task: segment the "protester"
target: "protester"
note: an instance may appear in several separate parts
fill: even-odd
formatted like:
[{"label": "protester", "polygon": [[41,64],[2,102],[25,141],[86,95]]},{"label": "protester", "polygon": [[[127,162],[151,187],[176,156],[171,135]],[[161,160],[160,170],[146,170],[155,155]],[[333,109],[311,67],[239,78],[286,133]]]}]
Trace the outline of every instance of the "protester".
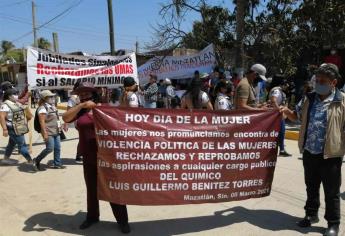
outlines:
[{"label": "protester", "polygon": [[37,102],[36,98],[37,94],[36,96],[37,92],[37,90],[33,90],[32,89],[30,98],[31,100],[31,108],[36,108],[36,104]]},{"label": "protester", "polygon": [[220,71],[219,67],[215,67],[212,75],[211,76],[210,81],[208,94],[209,94],[212,105],[213,104],[215,100],[215,93],[214,95],[216,85],[217,85],[220,80]]},{"label": "protester", "polygon": [[149,83],[145,85],[143,93],[145,102],[144,107],[147,108],[157,108],[157,100],[158,90],[158,86],[156,82],[158,77],[152,74],[151,73]]},{"label": "protester", "polygon": [[[67,103],[67,110],[68,110],[77,105],[80,103],[80,99],[79,99],[78,95],[74,95],[72,94],[69,99]],[[80,145],[78,141],[77,149],[76,158],[75,156],[75,161],[76,163],[81,164],[83,160],[82,156],[80,152]],[[68,129],[68,124],[66,123],[64,123],[64,130],[67,131]],[[77,82],[74,87],[75,88],[77,88],[78,87],[80,83]]]},{"label": "protester", "polygon": [[336,49],[331,49],[330,53],[329,55],[325,57],[324,62],[326,63],[330,63],[335,64],[338,68],[340,70],[342,68],[343,64],[341,56],[339,55],[338,54]]},{"label": "protester", "polygon": [[[272,80],[271,87],[272,87],[270,91],[269,96],[270,104],[271,104],[273,108],[279,109],[280,106],[284,106],[287,105],[286,96],[285,91],[286,91],[288,87],[288,83],[287,82],[282,75],[275,75]],[[285,122],[285,118],[284,117],[281,121],[279,136],[279,156],[289,157],[292,155],[285,151],[285,126],[286,126]]]},{"label": "protester", "polygon": [[217,95],[214,106],[215,111],[216,110],[229,110],[233,109],[233,107],[229,97],[226,95],[229,93],[229,89],[231,93],[232,86],[230,82],[226,81],[220,81],[217,85],[215,89],[215,92]]},{"label": "protester", "polygon": [[[97,147],[96,136],[93,118],[92,110],[98,102],[99,98],[92,83],[85,82],[75,89],[73,93],[79,96],[81,103],[66,111],[63,115],[63,120],[68,123],[75,121],[78,123],[76,127],[79,133],[79,140],[81,148],[80,149],[83,156],[83,167],[87,193],[87,216],[84,222],[78,227],[83,230],[88,228],[99,221],[99,201],[97,197]],[[126,233],[130,233],[130,227],[128,223],[128,215],[126,206],[113,203],[110,204],[114,215],[120,227],[121,232]],[[135,82],[133,78],[130,79],[124,78],[124,86],[128,88],[134,86]]]},{"label": "protester", "polygon": [[238,85],[236,89],[235,100],[235,105],[236,109],[259,110],[267,109],[265,105],[266,104],[259,104],[256,98],[257,95],[255,89],[254,89],[260,80],[264,80],[265,81],[267,80],[265,76],[266,72],[266,68],[263,65],[259,64],[254,64],[246,74],[246,78],[243,78]]},{"label": "protester", "polygon": [[120,105],[121,89],[118,88],[114,89],[113,88],[110,98],[110,102],[108,103],[112,106],[116,107],[120,106]]},{"label": "protester", "polygon": [[61,126],[61,122],[60,122],[57,108],[55,106],[55,94],[48,90],[43,90],[40,94],[41,98],[39,102],[39,106],[36,112],[38,116],[40,128],[40,132],[47,147],[34,159],[34,163],[39,171],[41,170],[40,163],[47,155],[54,151],[54,158],[52,167],[56,169],[61,169],[65,167],[62,164],[60,154],[61,156],[61,142],[60,138]]},{"label": "protester", "polygon": [[201,90],[207,92],[209,91],[210,84],[210,80],[209,75],[208,73],[202,73],[200,74],[200,78],[202,81],[202,86]]},{"label": "protester", "polygon": [[309,227],[314,223],[319,222],[318,213],[320,205],[320,185],[322,182],[325,195],[326,210],[325,217],[328,223],[328,227],[325,232],[324,236],[338,236],[340,220],[340,198],[341,172],[342,160],[345,153],[345,136],[343,135],[345,123],[345,95],[336,88],[337,81],[341,79],[337,66],[333,64],[327,64],[320,67],[316,73],[316,77],[315,92],[309,93],[301,108],[298,105],[295,112],[285,107],[280,110],[290,119],[293,120],[301,119],[301,124],[299,139],[299,146],[300,150],[303,154],[303,161],[307,198],[305,209],[306,217],[297,224],[301,227]]},{"label": "protester", "polygon": [[28,163],[32,164],[32,159],[27,146],[25,142],[24,134],[29,131],[27,120],[29,120],[33,117],[29,109],[27,113],[22,105],[16,101],[15,94],[17,94],[17,90],[13,88],[9,88],[4,92],[2,102],[0,109],[0,123],[3,130],[3,137],[9,137],[9,141],[6,147],[4,157],[1,163],[8,164],[13,164],[16,162],[10,158],[16,145],[18,145],[18,149],[20,153],[24,156]]},{"label": "protester", "polygon": [[124,91],[120,99],[120,106],[125,107],[139,107],[139,99],[136,93],[138,90],[138,86],[134,78],[132,77],[126,77],[123,82]]},{"label": "protester", "polygon": [[160,80],[158,84],[157,102],[157,108],[163,108],[165,107],[166,93],[166,86],[164,82],[164,80]]},{"label": "protester", "polygon": [[181,100],[181,108],[186,109],[200,109],[204,108],[209,110],[213,110],[213,107],[211,102],[207,93],[201,90],[202,85],[202,81],[199,79],[192,79],[191,84],[183,96]]},{"label": "protester", "polygon": [[164,103],[165,103],[165,108],[172,108],[172,98],[173,100],[176,96],[175,89],[172,84],[171,80],[168,78],[167,77],[164,81],[166,88],[166,95]]}]

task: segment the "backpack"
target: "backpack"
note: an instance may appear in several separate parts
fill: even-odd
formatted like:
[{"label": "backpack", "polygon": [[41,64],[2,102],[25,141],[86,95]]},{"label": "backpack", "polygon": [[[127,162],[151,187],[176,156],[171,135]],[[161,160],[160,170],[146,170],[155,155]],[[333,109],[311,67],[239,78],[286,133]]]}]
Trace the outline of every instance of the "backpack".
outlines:
[{"label": "backpack", "polygon": [[[41,133],[41,126],[39,120],[39,115],[38,113],[39,107],[38,107],[35,112],[34,123],[34,130],[39,133]],[[44,105],[43,105],[47,111],[48,111],[48,108]]]},{"label": "backpack", "polygon": [[12,121],[9,122],[11,122],[16,135],[21,136],[19,135],[23,135],[29,132],[29,130],[26,118],[25,112],[23,108],[18,106],[16,103],[11,102],[7,100],[7,101],[3,102],[8,106],[12,113],[13,114]]},{"label": "backpack", "polygon": [[37,108],[35,113],[34,120],[34,130],[39,133],[41,133],[41,126],[39,121],[39,117],[38,110]]}]

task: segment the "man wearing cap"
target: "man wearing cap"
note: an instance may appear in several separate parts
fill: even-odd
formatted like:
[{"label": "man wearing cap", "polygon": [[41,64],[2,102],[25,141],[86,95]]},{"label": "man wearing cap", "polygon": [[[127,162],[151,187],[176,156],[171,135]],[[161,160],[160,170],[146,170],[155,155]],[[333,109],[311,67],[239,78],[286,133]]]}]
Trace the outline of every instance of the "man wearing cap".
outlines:
[{"label": "man wearing cap", "polygon": [[59,169],[63,168],[60,156],[61,154],[60,131],[61,133],[61,123],[59,119],[58,111],[55,106],[55,94],[48,90],[43,90],[40,94],[41,99],[39,102],[39,106],[37,112],[41,129],[41,134],[46,144],[46,148],[34,159],[35,164],[38,170],[40,170],[40,164],[41,160],[49,154],[54,151],[53,168]]},{"label": "man wearing cap", "polygon": [[303,157],[304,175],[307,194],[307,200],[304,208],[306,213],[304,219],[297,223],[301,227],[309,227],[314,223],[319,222],[318,213],[320,205],[320,185],[323,184],[326,207],[325,218],[328,223],[328,227],[323,235],[328,236],[338,236],[340,220],[340,198],[341,172],[342,160],[345,153],[345,137],[344,133],[345,121],[345,95],[336,88],[337,81],[341,78],[337,66],[329,63],[319,67],[316,74],[315,92],[307,94],[304,103],[297,106],[296,111],[292,111],[285,107],[280,109],[289,119],[294,120],[300,119],[302,124],[300,129],[299,142],[299,147]]},{"label": "man wearing cap", "polygon": [[145,85],[143,93],[145,102],[144,107],[147,108],[156,108],[157,106],[158,87],[158,86],[156,82],[157,80],[157,76],[151,74],[150,77],[149,83]]},{"label": "man wearing cap", "polygon": [[256,91],[254,89],[260,80],[267,81],[266,76],[265,78],[266,73],[266,69],[263,65],[259,64],[254,64],[247,73],[245,78],[242,79],[238,85],[236,89],[235,101],[235,105],[236,109],[258,110],[262,110],[266,108],[265,107],[258,103],[257,98],[256,100],[257,95]]}]

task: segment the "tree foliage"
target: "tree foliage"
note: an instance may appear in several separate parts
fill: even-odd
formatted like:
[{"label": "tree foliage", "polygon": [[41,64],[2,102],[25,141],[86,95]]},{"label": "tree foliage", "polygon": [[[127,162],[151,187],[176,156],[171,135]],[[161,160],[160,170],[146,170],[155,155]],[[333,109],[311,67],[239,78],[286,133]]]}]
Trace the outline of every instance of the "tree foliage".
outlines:
[{"label": "tree foliage", "polygon": [[9,60],[13,62],[18,62],[16,63],[23,62],[24,60],[23,49],[16,49],[14,44],[11,42],[6,40],[2,40],[1,43],[1,44],[0,63],[4,63]]},{"label": "tree foliage", "polygon": [[[231,0],[236,4],[240,2],[245,5],[245,22],[243,27],[244,33],[243,42],[245,46],[246,63],[259,62],[266,64],[274,72],[281,71],[288,75],[292,75],[301,64],[320,63],[323,48],[337,47],[345,44],[345,2],[340,0]],[[163,20],[156,29],[159,41],[155,46],[159,48],[179,47],[180,46],[197,49],[203,48],[210,43],[216,45],[221,63],[230,59],[225,56],[227,49],[236,49],[236,15],[237,7],[233,13],[222,6],[211,5],[215,1],[199,0],[171,0],[166,4],[162,6],[161,13]],[[181,31],[181,25],[191,12],[199,14],[201,19],[194,22],[191,32]]]},{"label": "tree foliage", "polygon": [[48,40],[42,37],[41,37],[37,39],[38,48],[44,49],[46,50],[50,50],[52,45],[51,44]]},{"label": "tree foliage", "polygon": [[1,43],[1,53],[4,55],[6,55],[9,50],[14,48],[15,47],[13,43],[9,41],[5,40],[2,40]]}]

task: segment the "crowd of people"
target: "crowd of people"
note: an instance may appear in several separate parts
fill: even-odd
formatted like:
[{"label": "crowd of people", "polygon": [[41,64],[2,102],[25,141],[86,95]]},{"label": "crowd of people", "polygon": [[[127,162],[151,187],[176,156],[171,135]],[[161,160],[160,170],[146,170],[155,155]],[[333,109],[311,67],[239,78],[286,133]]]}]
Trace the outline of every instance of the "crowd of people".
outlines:
[{"label": "crowd of people", "polygon": [[[343,134],[345,125],[345,95],[336,86],[341,77],[337,65],[327,63],[322,65],[315,71],[314,80],[308,81],[304,87],[304,96],[298,101],[295,109],[289,109],[289,104],[290,85],[283,75],[274,75],[270,80],[266,76],[266,67],[260,64],[255,64],[250,67],[243,79],[238,79],[237,75],[227,76],[221,68],[216,67],[211,75],[195,71],[194,76],[184,87],[168,78],[157,81],[157,76],[151,73],[149,83],[143,86],[139,86],[133,77],[125,77],[122,88],[109,91],[97,88],[91,83],[77,83],[68,102],[68,108],[62,117],[65,124],[61,124],[60,119],[56,106],[56,94],[46,90],[40,92],[34,122],[35,130],[41,134],[45,142],[46,147],[36,158],[32,158],[25,143],[24,134],[28,132],[27,123],[33,116],[28,108],[23,106],[16,96],[17,92],[11,84],[3,84],[1,88],[4,92],[0,112],[0,122],[3,129],[3,136],[9,136],[9,142],[6,148],[3,163],[10,164],[10,157],[16,144],[20,152],[35,170],[41,170],[40,163],[49,153],[54,152],[53,168],[63,168],[60,157],[61,151],[60,139],[63,130],[67,130],[67,123],[74,123],[79,133],[79,142],[76,152],[76,161],[82,162],[87,192],[87,219],[80,225],[80,229],[85,229],[99,221],[99,205],[97,197],[97,147],[92,110],[98,104],[107,103],[113,106],[178,109],[240,110],[265,111],[269,109],[277,109],[282,113],[282,117],[279,139],[279,156],[291,156],[285,149],[284,143],[285,131],[285,119],[300,120],[301,124],[299,145],[303,158],[307,199],[305,207],[306,216],[297,224],[301,227],[308,227],[312,224],[319,221],[318,212],[320,205],[320,197],[319,190],[322,182],[325,193],[326,211],[325,218],[329,224],[324,236],[338,236],[340,220],[340,199],[341,171],[342,159],[345,152],[345,139]],[[130,233],[127,209],[125,205],[109,203],[122,233]]]}]

